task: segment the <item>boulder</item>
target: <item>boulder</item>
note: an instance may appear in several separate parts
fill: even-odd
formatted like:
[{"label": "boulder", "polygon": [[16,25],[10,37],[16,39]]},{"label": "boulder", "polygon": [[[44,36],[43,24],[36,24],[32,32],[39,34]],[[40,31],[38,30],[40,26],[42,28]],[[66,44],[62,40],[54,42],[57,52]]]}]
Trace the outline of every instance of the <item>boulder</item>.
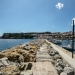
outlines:
[{"label": "boulder", "polygon": [[21,62],[19,68],[21,71],[24,70],[27,65],[26,63]]},{"label": "boulder", "polygon": [[59,75],[67,75],[67,73],[65,72],[63,72]]},{"label": "boulder", "polygon": [[1,59],[0,60],[8,61],[8,59],[9,58],[5,57]]},{"label": "boulder", "polygon": [[24,62],[24,58],[21,54],[18,59],[19,64],[20,62]]},{"label": "boulder", "polygon": [[0,61],[0,68],[5,66],[4,65],[2,62],[2,61]]},{"label": "boulder", "polygon": [[4,75],[20,75],[20,71],[18,67],[16,66],[11,65],[9,66],[8,66],[1,70],[1,71],[3,74]]},{"label": "boulder", "polygon": [[67,74],[68,75],[74,75],[74,69],[70,67],[65,67],[64,70]]},{"label": "boulder", "polygon": [[54,56],[55,54],[55,53],[52,49],[49,54],[51,55],[49,56]]},{"label": "boulder", "polygon": [[0,54],[0,58],[4,58],[5,56],[5,54],[4,56],[1,52]]},{"label": "boulder", "polygon": [[3,75],[1,71],[0,74],[1,75]]},{"label": "boulder", "polygon": [[48,51],[51,56],[55,56],[56,54],[60,54],[55,50],[53,49]]},{"label": "boulder", "polygon": [[59,54],[59,52],[58,52],[55,50],[54,49],[55,54]]},{"label": "boulder", "polygon": [[56,66],[61,66],[63,69],[65,66],[62,59],[57,59],[57,63]]},{"label": "boulder", "polygon": [[8,58],[4,57],[6,58],[1,58],[0,61],[0,67],[8,66],[9,65],[8,60]]},{"label": "boulder", "polygon": [[[15,61],[19,63],[22,62],[31,62],[32,61],[33,63],[35,56],[35,54],[31,53],[28,51],[21,49],[14,49],[16,48],[12,49],[1,52],[1,54],[8,58],[8,60],[15,62]],[[34,49],[34,51],[35,51],[35,50]],[[32,52],[32,51],[31,50],[31,52]],[[3,60],[4,60],[4,59],[3,58]]]},{"label": "boulder", "polygon": [[19,56],[20,57],[18,53],[14,52],[12,53],[9,55],[8,54],[8,58],[9,60],[15,62],[13,61],[18,60]]},{"label": "boulder", "polygon": [[63,70],[64,68],[65,67],[63,63],[58,63],[54,66],[59,67],[59,66],[62,67]]},{"label": "boulder", "polygon": [[32,49],[31,48],[31,46],[27,45],[29,46],[24,46],[23,49],[28,50]]},{"label": "boulder", "polygon": [[56,69],[59,75],[61,72],[63,72],[63,68],[60,66],[56,66]]},{"label": "boulder", "polygon": [[9,65],[8,62],[3,60],[2,63],[5,65],[3,66],[8,66]]},{"label": "boulder", "polygon": [[32,63],[28,63],[28,65],[26,69],[27,70],[31,70],[32,66]]},{"label": "boulder", "polygon": [[58,54],[56,54],[53,58],[54,60],[61,59],[63,58]]},{"label": "boulder", "polygon": [[50,59],[49,59],[52,64],[55,65],[55,64],[54,60]]},{"label": "boulder", "polygon": [[64,61],[62,60],[64,59],[57,59],[57,63],[58,61],[59,63]]}]

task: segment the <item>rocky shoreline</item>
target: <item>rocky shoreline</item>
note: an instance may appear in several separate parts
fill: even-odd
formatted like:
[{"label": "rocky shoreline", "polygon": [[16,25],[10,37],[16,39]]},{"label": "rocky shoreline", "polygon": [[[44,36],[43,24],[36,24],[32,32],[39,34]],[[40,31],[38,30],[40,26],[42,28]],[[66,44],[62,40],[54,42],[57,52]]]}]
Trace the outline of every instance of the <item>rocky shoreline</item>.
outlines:
[{"label": "rocky shoreline", "polygon": [[[1,53],[0,51],[0,75],[33,75],[32,68],[34,64],[34,63],[39,62],[51,62],[53,66],[54,66],[56,71],[57,71],[58,75],[74,75],[74,70],[61,56],[57,51],[53,49],[54,48],[50,45],[51,44],[47,42],[46,39],[38,39],[24,44],[23,45],[19,45],[10,49],[2,51]],[[44,50],[45,49],[46,51],[44,52],[42,51],[42,54],[41,51],[42,50]]]}]

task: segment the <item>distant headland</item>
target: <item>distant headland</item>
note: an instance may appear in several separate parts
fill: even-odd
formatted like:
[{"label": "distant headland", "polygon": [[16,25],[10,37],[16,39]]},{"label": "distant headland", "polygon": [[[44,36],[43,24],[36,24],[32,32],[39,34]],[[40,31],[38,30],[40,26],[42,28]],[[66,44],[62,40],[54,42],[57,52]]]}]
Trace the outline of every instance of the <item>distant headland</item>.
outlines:
[{"label": "distant headland", "polygon": [[39,39],[37,38],[42,39],[40,38],[48,39],[52,38],[57,39],[58,38],[59,39],[63,38],[61,39],[71,39],[72,37],[72,31],[68,31],[70,32],[62,32],[64,33],[58,32],[53,32],[55,33],[49,32],[34,32],[22,33],[24,32],[18,33],[3,33],[3,34],[0,38],[5,39],[32,39],[36,38]]}]

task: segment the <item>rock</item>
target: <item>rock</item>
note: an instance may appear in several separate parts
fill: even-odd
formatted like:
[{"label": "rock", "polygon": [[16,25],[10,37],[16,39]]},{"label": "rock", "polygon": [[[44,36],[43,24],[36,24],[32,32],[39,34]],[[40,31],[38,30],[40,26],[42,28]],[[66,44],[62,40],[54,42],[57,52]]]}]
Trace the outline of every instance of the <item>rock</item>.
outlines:
[{"label": "rock", "polygon": [[24,62],[24,58],[21,54],[18,59],[19,64],[20,62]]},{"label": "rock", "polygon": [[64,69],[64,65],[61,61],[60,63],[58,63],[57,62],[56,67],[60,66],[61,67]]},{"label": "rock", "polygon": [[[17,49],[13,48],[15,49],[8,50],[1,52],[4,56],[5,54],[5,58],[6,56],[10,62],[11,61],[15,62],[15,61],[19,63],[22,62],[33,62],[35,57],[36,56],[31,53],[28,53],[30,52],[22,49]],[[3,60],[4,60],[4,59],[3,58]]]},{"label": "rock", "polygon": [[50,59],[50,61],[54,66],[55,64],[54,60]]},{"label": "rock", "polygon": [[60,53],[55,50],[55,52],[54,50],[55,54],[59,54]]},{"label": "rock", "polygon": [[20,71],[18,67],[16,66],[11,65],[9,66],[8,66],[1,70],[1,71],[3,74],[4,75],[20,75]]},{"label": "rock", "polygon": [[63,72],[59,75],[67,75],[67,73],[65,72]]},{"label": "rock", "polygon": [[4,65],[0,60],[0,68],[3,67],[4,67]]},{"label": "rock", "polygon": [[31,48],[31,46],[27,45],[29,46],[24,46],[23,49],[28,50],[32,49]]},{"label": "rock", "polygon": [[53,48],[50,44],[47,48],[49,49]]},{"label": "rock", "polygon": [[57,63],[56,66],[61,66],[63,69],[65,66],[62,59],[57,59]]},{"label": "rock", "polygon": [[0,54],[0,58],[4,58],[5,56],[5,54],[4,56],[1,52]]},{"label": "rock", "polygon": [[8,59],[9,58],[5,57],[1,59],[0,60],[8,61]]},{"label": "rock", "polygon": [[51,50],[49,54],[52,56],[56,55],[55,54],[55,53],[52,49],[52,52]]},{"label": "rock", "polygon": [[54,55],[59,54],[57,51],[52,49],[53,50],[48,50],[48,51],[51,56],[56,56]]},{"label": "rock", "polygon": [[24,71],[24,69],[26,65],[23,65],[18,68],[22,71],[23,69]]},{"label": "rock", "polygon": [[61,66],[57,66],[56,69],[59,75],[61,72],[63,72],[63,68]]},{"label": "rock", "polygon": [[27,64],[23,63],[22,61],[19,67],[19,68],[21,71],[24,70]]},{"label": "rock", "polygon": [[65,67],[64,70],[67,74],[68,75],[74,75],[74,69],[70,67]]},{"label": "rock", "polygon": [[27,70],[31,70],[32,66],[32,63],[28,63],[28,65],[26,69]]},{"label": "rock", "polygon": [[3,60],[2,63],[6,66],[10,65],[8,63],[8,62]]},{"label": "rock", "polygon": [[56,54],[53,58],[54,60],[61,59],[63,58],[58,54]]},{"label": "rock", "polygon": [[19,56],[19,54],[15,52],[11,53],[13,54],[8,55],[8,58],[9,60],[15,62],[13,61],[18,60]]},{"label": "rock", "polygon": [[32,50],[28,51],[31,53],[34,53],[34,51]]},{"label": "rock", "polygon": [[57,62],[63,62],[63,60],[61,59],[57,59]]},{"label": "rock", "polygon": [[0,74],[1,75],[3,75],[1,71]]},{"label": "rock", "polygon": [[65,67],[69,67],[69,64],[66,64]]},{"label": "rock", "polygon": [[0,67],[8,66],[9,65],[8,60],[8,58],[4,57],[6,58],[1,58],[0,61]]}]

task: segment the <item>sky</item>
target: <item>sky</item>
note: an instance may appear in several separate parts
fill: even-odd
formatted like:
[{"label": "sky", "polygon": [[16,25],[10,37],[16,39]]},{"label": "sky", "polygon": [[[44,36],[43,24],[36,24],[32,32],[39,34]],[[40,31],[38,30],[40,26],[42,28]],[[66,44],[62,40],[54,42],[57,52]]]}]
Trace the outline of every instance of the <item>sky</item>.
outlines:
[{"label": "sky", "polygon": [[0,0],[0,35],[2,35],[4,33],[13,33],[28,32],[43,32],[47,31],[54,32],[63,32],[72,31],[72,20],[75,16],[75,0]]}]

